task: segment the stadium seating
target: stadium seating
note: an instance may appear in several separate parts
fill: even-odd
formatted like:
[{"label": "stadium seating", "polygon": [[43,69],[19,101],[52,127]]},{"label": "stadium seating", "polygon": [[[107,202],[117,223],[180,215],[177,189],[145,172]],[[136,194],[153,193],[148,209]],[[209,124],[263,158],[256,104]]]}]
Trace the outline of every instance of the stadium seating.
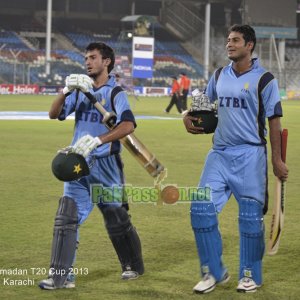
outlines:
[{"label": "stadium seating", "polygon": [[29,49],[16,34],[16,33],[12,31],[7,31],[4,30],[0,31],[0,45],[2,45],[2,49],[10,49],[25,50]]},{"label": "stadium seating", "polygon": [[299,68],[300,70],[300,43],[298,42],[294,42],[290,41],[287,43],[286,54],[285,65],[285,69],[289,69],[289,73],[285,71],[286,81],[288,84],[289,89],[293,90],[297,90],[299,89],[300,77]]},{"label": "stadium seating", "polygon": [[[75,48],[71,50],[65,49],[59,49],[51,51],[51,72],[50,76],[45,76],[45,49],[31,50],[20,36],[18,32],[2,29],[0,32],[0,55],[1,81],[7,83],[13,82],[18,83],[63,84],[64,77],[70,73],[79,72],[84,72],[84,50],[88,43],[95,41],[101,41],[105,42],[115,49],[116,55],[115,71],[128,78],[131,77],[131,39],[125,38],[119,33],[115,29],[110,31],[107,28],[102,32],[77,31],[67,26],[66,31],[62,33]],[[154,77],[151,81],[135,80],[138,85],[150,84],[154,86],[171,85],[170,76],[179,75],[180,72],[185,72],[192,80],[192,84],[195,86],[199,84],[199,80],[203,78],[203,67],[183,48],[179,42],[158,24],[155,28],[155,40]],[[300,75],[298,71],[300,66],[300,45],[296,42],[288,41],[286,49],[286,67],[289,71],[284,74],[286,88],[297,89],[300,81]],[[213,69],[218,66],[227,64],[228,62],[224,48],[224,36],[217,36],[212,39],[213,46],[211,50]],[[39,23],[35,22],[35,29],[40,30]],[[25,20],[30,27],[30,20]],[[59,24],[56,22],[55,27],[57,29]]]},{"label": "stadium seating", "polygon": [[[131,77],[130,64],[132,51],[131,46],[132,41],[129,39],[124,39],[119,35],[112,33],[101,34],[97,33],[65,32],[65,35],[78,51],[72,51],[63,49],[59,50],[53,50],[51,54],[52,63],[51,66],[52,79],[56,75],[63,77],[67,74],[77,71],[83,72],[84,58],[83,53],[86,46],[91,42],[100,40],[107,43],[114,48],[118,57],[124,58],[116,61],[116,67],[115,71],[123,74],[127,77]],[[203,73],[203,68],[183,49],[179,43],[173,40],[160,28],[158,36],[166,40],[155,40],[154,74],[153,85],[169,84],[169,80],[170,76],[178,75],[180,72],[184,72],[190,77],[195,79],[201,77]],[[30,66],[30,82],[42,82],[44,79],[46,84],[49,83],[49,78],[44,76],[43,65],[45,61],[45,50],[30,50],[22,41],[17,34],[11,31],[3,31],[0,40],[7,45],[1,51],[0,61],[5,62],[5,65],[14,64],[15,58],[10,50],[6,50],[10,48],[13,52],[20,51],[17,58],[18,64],[27,62]],[[64,64],[63,71],[56,67],[57,61]],[[19,81],[25,76],[17,76]],[[11,78],[11,73],[8,78]],[[8,76],[1,76],[5,78]]]}]

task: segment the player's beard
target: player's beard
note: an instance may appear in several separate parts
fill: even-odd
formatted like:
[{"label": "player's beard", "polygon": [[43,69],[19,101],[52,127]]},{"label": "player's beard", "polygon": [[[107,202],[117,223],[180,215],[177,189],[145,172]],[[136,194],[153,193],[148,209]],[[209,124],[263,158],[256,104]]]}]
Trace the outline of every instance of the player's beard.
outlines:
[{"label": "player's beard", "polygon": [[97,77],[97,75],[93,74],[89,74],[91,75],[87,75],[94,80],[94,82]]},{"label": "player's beard", "polygon": [[88,76],[91,77],[94,81],[99,75],[100,77],[101,73],[100,71],[95,71],[97,72],[89,73]]},{"label": "player's beard", "polygon": [[237,62],[241,61],[248,55],[241,53],[243,54],[240,54],[236,56],[232,55],[234,56],[229,56],[228,54],[228,57],[229,59],[236,63]]},{"label": "player's beard", "polygon": [[105,68],[102,66],[98,66],[100,67],[91,68],[91,72],[87,72],[87,75],[93,79],[95,82],[95,80],[103,75],[104,72],[105,74]]}]

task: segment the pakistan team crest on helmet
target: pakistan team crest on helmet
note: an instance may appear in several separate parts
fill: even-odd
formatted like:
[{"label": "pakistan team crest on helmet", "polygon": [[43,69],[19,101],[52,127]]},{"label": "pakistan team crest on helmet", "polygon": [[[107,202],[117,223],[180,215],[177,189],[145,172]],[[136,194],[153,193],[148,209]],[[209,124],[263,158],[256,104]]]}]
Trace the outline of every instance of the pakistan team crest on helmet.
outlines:
[{"label": "pakistan team crest on helmet", "polygon": [[84,176],[90,175],[89,168],[87,163],[85,159],[82,155],[72,152],[72,147],[60,150],[54,158],[52,162],[52,171],[55,177],[60,180],[66,182],[76,180]]}]

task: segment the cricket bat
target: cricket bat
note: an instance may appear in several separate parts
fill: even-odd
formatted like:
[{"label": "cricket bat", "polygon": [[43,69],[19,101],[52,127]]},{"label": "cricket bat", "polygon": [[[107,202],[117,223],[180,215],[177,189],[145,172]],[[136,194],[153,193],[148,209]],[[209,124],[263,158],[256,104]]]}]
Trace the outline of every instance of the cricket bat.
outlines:
[{"label": "cricket bat", "polygon": [[[278,250],[284,222],[285,197],[286,187],[286,182],[281,180],[277,177],[275,177],[275,186],[274,201],[271,222],[270,234],[268,244],[267,253],[270,255],[275,255]],[[281,135],[281,150],[282,162],[286,162],[287,141],[288,135],[288,130],[283,128]]]},{"label": "cricket bat", "polygon": [[[125,137],[120,140],[124,146],[136,159],[148,173],[148,174],[156,179],[156,180],[161,181],[166,177],[166,169],[157,159],[146,147],[133,133],[131,133]],[[97,101],[93,94],[89,93],[84,93],[90,101],[95,107],[103,116],[103,122],[106,126],[110,130],[114,128],[116,120],[116,116],[114,112],[107,112],[103,106]]]}]

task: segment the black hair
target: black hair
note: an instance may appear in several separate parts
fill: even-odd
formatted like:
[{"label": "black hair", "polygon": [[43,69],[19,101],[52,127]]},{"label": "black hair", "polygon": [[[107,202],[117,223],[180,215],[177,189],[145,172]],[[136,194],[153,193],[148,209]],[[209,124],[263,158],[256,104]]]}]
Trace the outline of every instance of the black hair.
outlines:
[{"label": "black hair", "polygon": [[100,53],[101,54],[103,59],[109,58],[111,61],[109,65],[108,66],[108,73],[109,73],[113,70],[115,62],[115,56],[114,51],[111,47],[106,44],[102,42],[91,42],[85,49],[87,53],[87,51],[91,51],[97,49]]},{"label": "black hair", "polygon": [[245,41],[245,45],[249,42],[253,42],[253,47],[251,50],[251,54],[254,50],[256,45],[256,36],[255,31],[251,26],[247,25],[241,25],[235,24],[229,28],[228,33],[233,32],[238,32],[242,34]]}]

